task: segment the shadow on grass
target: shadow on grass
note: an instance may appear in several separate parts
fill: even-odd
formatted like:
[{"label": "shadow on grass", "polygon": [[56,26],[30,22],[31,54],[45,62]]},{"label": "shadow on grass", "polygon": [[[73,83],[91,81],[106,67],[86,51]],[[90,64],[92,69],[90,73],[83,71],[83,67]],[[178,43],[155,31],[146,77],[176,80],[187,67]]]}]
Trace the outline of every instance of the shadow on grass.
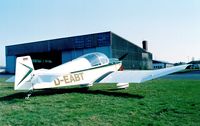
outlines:
[{"label": "shadow on grass", "polygon": [[[89,94],[97,95],[101,94],[99,95],[112,96],[116,97],[129,98],[140,99],[144,98],[144,96],[135,94],[131,94],[122,92],[112,92],[100,90],[88,90],[85,88],[73,88],[71,89],[50,89],[40,90],[34,91],[31,96],[31,97],[44,96],[54,95],[59,94],[72,93]],[[25,92],[21,92],[17,93],[9,95],[2,97],[0,97],[0,101],[7,101],[15,99],[24,99],[27,95],[27,93]]]}]

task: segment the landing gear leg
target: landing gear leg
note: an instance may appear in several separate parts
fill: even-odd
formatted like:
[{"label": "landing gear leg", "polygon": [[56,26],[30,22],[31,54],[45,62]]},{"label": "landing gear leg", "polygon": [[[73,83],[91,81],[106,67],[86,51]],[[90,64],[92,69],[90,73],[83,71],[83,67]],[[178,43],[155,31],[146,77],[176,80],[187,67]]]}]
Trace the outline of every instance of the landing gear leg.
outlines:
[{"label": "landing gear leg", "polygon": [[25,98],[27,101],[33,92],[33,90],[30,90]]}]

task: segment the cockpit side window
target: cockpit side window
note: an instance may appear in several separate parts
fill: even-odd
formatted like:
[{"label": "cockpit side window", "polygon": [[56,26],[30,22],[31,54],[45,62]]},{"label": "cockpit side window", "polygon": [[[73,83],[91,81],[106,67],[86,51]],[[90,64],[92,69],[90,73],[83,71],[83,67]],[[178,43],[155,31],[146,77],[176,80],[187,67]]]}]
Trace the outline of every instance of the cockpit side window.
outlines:
[{"label": "cockpit side window", "polygon": [[96,54],[98,57],[102,65],[103,64],[108,64],[109,63],[109,59],[108,59],[106,55],[105,57],[105,55],[100,53],[96,53]]},{"label": "cockpit side window", "polygon": [[97,56],[95,55],[88,55],[84,57],[90,62],[92,66],[96,66],[101,65]]},{"label": "cockpit side window", "polygon": [[109,63],[109,60],[106,55],[105,55],[101,53],[89,53],[91,54],[87,54],[83,56],[82,57],[86,58],[91,64],[93,66],[97,66],[104,65]]}]

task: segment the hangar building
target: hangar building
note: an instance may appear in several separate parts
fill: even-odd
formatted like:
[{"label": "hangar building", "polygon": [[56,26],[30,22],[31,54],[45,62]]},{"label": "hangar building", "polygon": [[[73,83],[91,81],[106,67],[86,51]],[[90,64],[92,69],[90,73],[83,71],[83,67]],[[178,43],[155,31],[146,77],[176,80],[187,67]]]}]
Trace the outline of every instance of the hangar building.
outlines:
[{"label": "hangar building", "polygon": [[154,60],[152,61],[153,65],[153,69],[159,69],[166,68],[174,66],[174,64],[172,63],[166,62],[164,61]]},{"label": "hangar building", "polygon": [[33,61],[34,69],[44,68],[48,69],[69,61],[84,54],[92,52],[102,52],[110,58],[118,58],[122,59],[124,68],[127,69],[152,69],[152,54],[148,52],[144,49],[136,45],[117,35],[112,32],[101,32],[103,33],[98,33],[78,36],[62,38],[55,39],[35,42],[28,43],[15,45],[6,46],[6,71],[10,73],[15,73],[15,69],[16,57],[21,56],[30,55]]}]

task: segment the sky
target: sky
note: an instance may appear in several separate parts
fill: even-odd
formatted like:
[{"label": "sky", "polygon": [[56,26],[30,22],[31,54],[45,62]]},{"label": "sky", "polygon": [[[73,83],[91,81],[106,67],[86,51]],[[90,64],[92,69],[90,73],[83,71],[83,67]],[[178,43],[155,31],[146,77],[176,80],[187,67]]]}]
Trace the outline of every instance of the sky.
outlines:
[{"label": "sky", "polygon": [[153,59],[166,61],[174,63],[182,61],[187,62],[193,59],[200,60],[200,0],[0,0],[0,65],[5,66],[5,46],[24,43],[59,38],[107,31],[111,31],[141,47],[142,47],[142,41],[147,39],[148,43],[149,51],[153,54]]}]

